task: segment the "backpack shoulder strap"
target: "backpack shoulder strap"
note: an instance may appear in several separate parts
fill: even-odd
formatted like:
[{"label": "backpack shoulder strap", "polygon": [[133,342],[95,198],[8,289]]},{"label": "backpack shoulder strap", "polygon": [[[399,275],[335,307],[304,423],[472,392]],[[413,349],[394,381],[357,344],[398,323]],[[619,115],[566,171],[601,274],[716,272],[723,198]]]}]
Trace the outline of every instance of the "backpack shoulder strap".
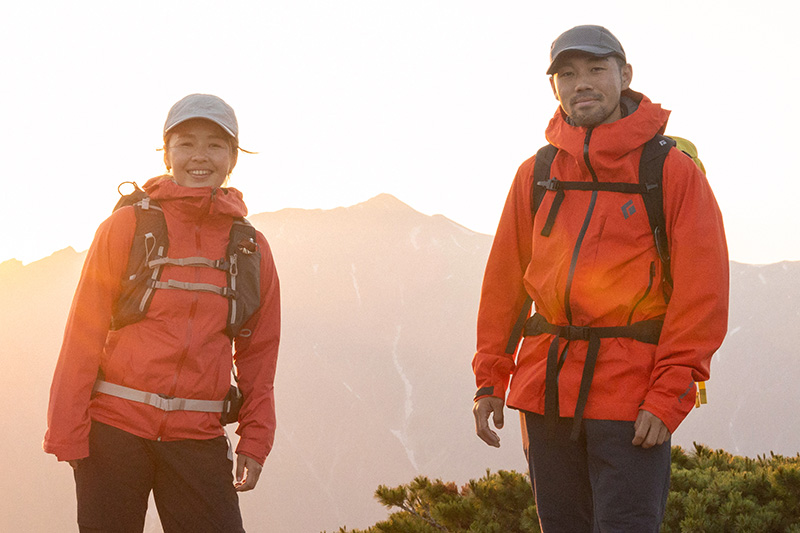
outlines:
[{"label": "backpack shoulder strap", "polygon": [[[676,144],[674,140],[662,135],[657,135],[644,145],[639,167],[639,181],[645,190],[642,195],[652,232],[654,236],[656,248],[662,265],[662,278],[670,289],[672,285],[671,262],[664,210],[663,197],[663,166],[668,153]],[[667,301],[669,297],[665,294]]]},{"label": "backpack shoulder strap", "polygon": [[547,189],[538,183],[549,180],[551,167],[558,149],[550,143],[537,151],[536,157],[534,162],[533,181],[531,189],[531,208],[532,216],[534,217]]},{"label": "backpack shoulder strap", "polygon": [[[114,305],[112,314],[111,329],[116,330],[126,325],[139,321],[144,317],[153,294],[152,284],[158,281],[162,267],[150,268],[149,261],[162,257],[166,257],[169,244],[167,227],[163,212],[156,202],[151,200],[145,193],[136,187],[136,191],[121,198],[114,210],[131,204],[135,208],[136,226],[125,273],[121,283],[120,295]],[[131,202],[132,197],[138,197],[138,200]]]},{"label": "backpack shoulder strap", "polygon": [[[536,212],[542,200],[547,189],[539,182],[547,182],[550,178],[550,170],[556,154],[558,150],[554,145],[549,144],[542,147],[538,150],[534,161],[533,178],[531,188],[531,220],[535,219]],[[516,350],[523,333],[524,324],[530,313],[533,300],[529,295],[523,304],[510,334],[506,349],[506,354],[514,354]],[[552,222],[548,224],[552,227]]]},{"label": "backpack shoulder strap", "polygon": [[242,329],[247,320],[253,315],[260,305],[260,275],[261,255],[256,238],[256,230],[249,221],[242,217],[234,219],[230,230],[228,247],[226,252],[230,265],[227,274],[228,286],[231,290],[233,295],[229,300],[229,313],[226,331],[231,339],[239,335],[248,336],[249,332]]}]

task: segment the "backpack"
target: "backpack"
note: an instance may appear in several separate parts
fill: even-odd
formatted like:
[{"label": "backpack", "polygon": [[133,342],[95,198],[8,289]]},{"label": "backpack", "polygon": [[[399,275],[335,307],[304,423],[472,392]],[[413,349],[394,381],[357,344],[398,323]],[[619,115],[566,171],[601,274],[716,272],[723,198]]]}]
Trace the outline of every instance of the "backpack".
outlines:
[{"label": "backpack", "polygon": [[[662,283],[665,301],[669,304],[673,283],[671,272],[671,264],[663,201],[663,165],[670,150],[675,146],[691,158],[705,174],[705,170],[697,155],[696,147],[689,141],[678,137],[674,138],[658,134],[644,144],[640,161],[638,175],[638,183],[600,182],[577,182],[561,181],[550,176],[550,170],[558,149],[550,144],[538,149],[534,163],[533,182],[531,189],[531,214],[533,220],[545,194],[549,190],[556,193],[541,234],[545,237],[549,236],[564,198],[566,190],[600,190],[641,194],[644,203],[659,259],[662,265]],[[507,344],[506,354],[514,354],[523,333],[533,299],[528,297],[524,303]],[[705,382],[698,383],[695,405],[698,407],[706,402]]]},{"label": "backpack", "polygon": [[[235,218],[232,224],[225,257],[216,260],[200,257],[174,259],[167,256],[169,246],[167,225],[161,207],[133,182],[124,182],[118,187],[121,197],[112,211],[128,205],[135,207],[136,226],[125,274],[121,281],[121,294],[113,306],[110,330],[116,330],[144,319],[156,289],[172,289],[211,292],[227,298],[229,305],[226,333],[231,340],[238,336],[247,337],[251,332],[242,327],[260,305],[260,272],[261,254],[257,245],[255,228],[244,218]],[[104,381],[103,372],[99,370],[93,391],[151,405],[165,411],[183,410],[220,413],[220,421],[223,426],[237,421],[244,398],[237,386],[232,383],[225,398],[219,401],[167,397]],[[215,268],[226,272],[227,286],[222,288],[211,284],[179,282],[173,280],[161,281],[162,268],[165,264]],[[133,185],[134,191],[126,195],[119,190],[125,183]],[[232,373],[234,381],[238,383],[238,377],[234,367]]]},{"label": "backpack", "polygon": [[564,190],[601,190],[632,193],[637,193],[642,196],[659,258],[662,264],[662,281],[664,281],[664,297],[668,304],[671,292],[672,282],[668,241],[664,214],[662,184],[664,162],[669,151],[677,142],[671,138],[661,135],[656,135],[644,145],[638,172],[639,184],[606,182],[564,182],[550,177],[550,168],[558,150],[555,146],[549,144],[541,148],[537,153],[534,166],[534,176],[531,194],[531,209],[533,218],[547,190],[555,191],[556,195],[541,235],[547,237],[550,233],[561,204],[565,196]]},{"label": "backpack", "polygon": [[[249,336],[249,330],[244,330],[243,326],[260,305],[260,271],[261,255],[256,240],[256,230],[245,218],[235,218],[232,224],[225,257],[217,259],[198,257],[175,259],[168,257],[169,242],[166,222],[161,207],[133,182],[125,182],[119,186],[129,183],[134,186],[134,192],[121,196],[113,211],[130,204],[135,208],[136,228],[126,271],[121,282],[122,286],[121,293],[113,307],[111,329],[116,330],[144,319],[156,289],[171,289],[212,292],[228,299],[229,307],[226,333],[232,341],[236,336]],[[161,281],[162,269],[165,264],[213,268],[226,271],[227,287],[220,287],[211,284],[178,282],[174,280]]]}]

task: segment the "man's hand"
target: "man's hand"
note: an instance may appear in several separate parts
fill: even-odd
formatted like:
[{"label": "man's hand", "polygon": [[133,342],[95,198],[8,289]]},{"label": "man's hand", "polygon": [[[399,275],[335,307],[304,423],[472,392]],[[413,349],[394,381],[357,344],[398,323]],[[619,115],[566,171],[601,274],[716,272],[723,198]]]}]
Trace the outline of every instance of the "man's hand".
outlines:
[{"label": "man's hand", "polygon": [[657,417],[648,411],[640,409],[637,418],[634,424],[635,435],[632,444],[646,449],[663,443],[670,437],[670,433],[663,422]]},{"label": "man's hand", "polygon": [[258,463],[255,459],[243,454],[237,454],[237,460],[235,482],[234,484],[236,491],[242,492],[252,490],[256,486],[262,470],[262,465]]},{"label": "man's hand", "polygon": [[493,414],[493,421],[496,428],[501,429],[504,424],[504,417],[503,413],[504,403],[502,399],[495,397],[484,397],[475,402],[473,408],[473,413],[475,418],[476,430],[476,434],[487,444],[494,447],[500,447],[500,439],[498,435],[490,429],[488,421],[490,415]]}]

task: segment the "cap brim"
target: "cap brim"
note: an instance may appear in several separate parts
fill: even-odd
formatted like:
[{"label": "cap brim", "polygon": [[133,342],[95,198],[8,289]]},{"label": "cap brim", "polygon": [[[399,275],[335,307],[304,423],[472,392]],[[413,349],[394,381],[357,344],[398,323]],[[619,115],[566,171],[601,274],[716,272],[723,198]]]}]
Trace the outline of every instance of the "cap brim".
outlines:
[{"label": "cap brim", "polygon": [[201,119],[209,121],[217,125],[225,131],[229,135],[234,138],[237,136],[227,127],[223,124],[217,121],[206,116],[197,115],[183,118],[168,127],[164,129],[164,137],[173,129],[177,126],[189,120],[197,119]]},{"label": "cap brim", "polygon": [[565,48],[558,53],[551,63],[546,73],[546,74],[551,75],[553,74],[556,65],[559,59],[565,52],[576,51],[580,51],[585,52],[597,57],[605,57],[619,55],[617,52],[606,47],[602,47],[587,45],[579,45]]}]

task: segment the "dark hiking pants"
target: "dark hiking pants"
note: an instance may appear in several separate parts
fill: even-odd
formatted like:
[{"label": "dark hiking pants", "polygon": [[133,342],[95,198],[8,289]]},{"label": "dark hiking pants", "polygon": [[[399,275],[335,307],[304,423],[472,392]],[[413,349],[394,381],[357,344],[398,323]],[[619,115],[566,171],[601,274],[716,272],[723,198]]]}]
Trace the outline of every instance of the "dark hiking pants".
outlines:
[{"label": "dark hiking pants", "polygon": [[80,532],[126,533],[143,532],[149,496],[152,490],[159,516],[165,533],[244,532],[237,495],[233,485],[232,462],[228,457],[226,437],[207,440],[185,440],[169,442],[150,441],[101,423],[93,422],[90,435],[90,456],[81,460],[75,472]]},{"label": "dark hiking pants", "polygon": [[529,466],[542,533],[658,533],[663,517],[669,490],[671,449],[669,440],[661,445],[646,449],[630,444],[634,437],[633,422],[602,420],[583,420],[579,441],[570,441],[573,418],[560,418],[553,433],[547,433],[543,416],[525,412],[525,420],[529,441]]}]

